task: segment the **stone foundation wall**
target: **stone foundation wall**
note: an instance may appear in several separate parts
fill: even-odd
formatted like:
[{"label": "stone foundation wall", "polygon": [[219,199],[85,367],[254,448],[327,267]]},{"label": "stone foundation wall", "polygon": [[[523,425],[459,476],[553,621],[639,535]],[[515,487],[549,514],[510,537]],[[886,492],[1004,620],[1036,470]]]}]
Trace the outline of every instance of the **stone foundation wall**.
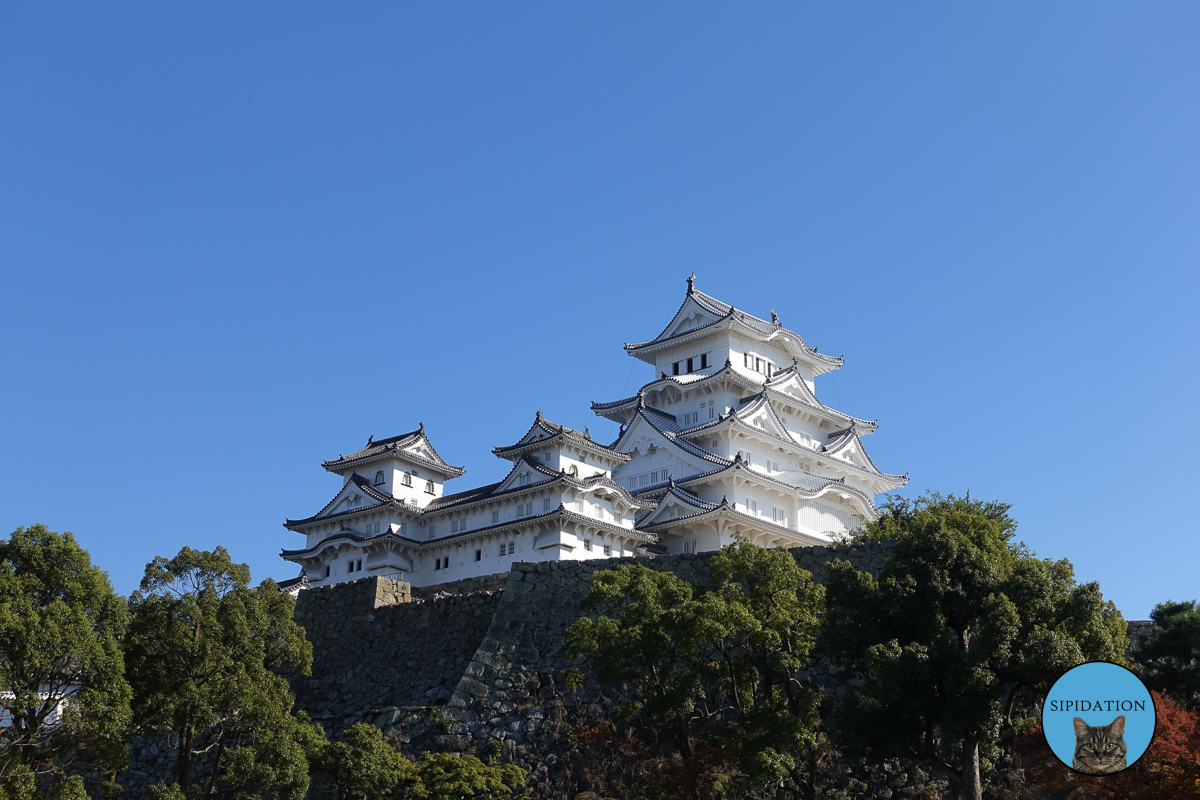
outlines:
[{"label": "stone foundation wall", "polygon": [[312,676],[288,675],[300,709],[304,709],[334,737],[355,722],[374,720],[384,709],[397,706],[432,706],[447,701],[484,635],[500,601],[500,592],[476,591],[435,600],[394,602],[406,597],[407,586],[383,578],[370,578],[355,582],[300,592],[294,619],[303,626],[314,651]]}]

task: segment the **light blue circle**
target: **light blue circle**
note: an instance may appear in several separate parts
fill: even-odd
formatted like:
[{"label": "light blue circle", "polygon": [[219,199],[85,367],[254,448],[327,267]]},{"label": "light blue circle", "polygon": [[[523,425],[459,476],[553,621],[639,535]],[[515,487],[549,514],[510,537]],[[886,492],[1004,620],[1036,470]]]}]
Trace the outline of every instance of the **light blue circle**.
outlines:
[{"label": "light blue circle", "polygon": [[1109,725],[1119,715],[1125,715],[1124,739],[1127,749],[1126,760],[1129,767],[1142,756],[1153,738],[1156,722],[1154,706],[1149,691],[1137,676],[1123,667],[1105,662],[1090,662],[1075,667],[1062,675],[1051,688],[1043,704],[1042,724],[1047,742],[1054,753],[1065,765],[1072,766],[1076,741],[1073,719],[1079,717],[1092,727]]}]

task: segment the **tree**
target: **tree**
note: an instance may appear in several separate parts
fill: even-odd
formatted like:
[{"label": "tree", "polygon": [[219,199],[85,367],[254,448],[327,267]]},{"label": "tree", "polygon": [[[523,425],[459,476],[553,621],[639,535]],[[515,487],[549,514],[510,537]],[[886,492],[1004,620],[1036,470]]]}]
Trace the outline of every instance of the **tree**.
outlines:
[{"label": "tree", "polygon": [[[269,579],[252,589],[248,567],[233,563],[223,548],[208,552],[184,548],[173,559],[157,558],[148,565],[139,590],[129,599],[132,616],[126,648],[126,665],[133,691],[134,718],[140,729],[153,733],[167,733],[176,750],[175,781],[186,796],[302,797],[308,788],[308,753],[324,736],[304,715],[292,715],[294,698],[286,681],[273,671],[286,664],[310,675],[312,652],[302,629],[292,621],[294,602]],[[196,783],[197,756],[204,754],[204,780]]]},{"label": "tree", "polygon": [[123,602],[113,591],[106,574],[91,564],[90,558],[70,533],[59,534],[36,525],[15,530],[9,539],[0,543],[0,708],[9,725],[0,729],[0,794],[12,797],[30,797],[42,792],[52,796],[84,796],[80,776],[68,777],[68,771],[112,774],[126,763],[124,740],[130,717],[130,690],[125,678],[119,643],[129,618]]},{"label": "tree", "polygon": [[1138,644],[1132,654],[1139,675],[1149,688],[1165,691],[1177,704],[1190,711],[1200,711],[1200,608],[1195,600],[1183,602],[1170,601],[1156,605],[1151,615],[1156,627],[1150,636],[1139,635]]},{"label": "tree", "polygon": [[315,797],[333,800],[451,800],[505,800],[525,796],[520,790],[526,779],[524,771],[512,764],[489,766],[473,756],[456,756],[445,754],[426,754],[416,764],[407,759],[386,741],[378,728],[364,723],[358,723],[344,732],[344,741],[325,744],[314,757],[314,773],[317,777]]},{"label": "tree", "polygon": [[797,678],[814,644],[823,591],[785,550],[762,549],[743,540],[724,548],[709,561],[709,586],[698,589],[671,574],[632,564],[595,574],[592,589],[582,607],[597,616],[581,618],[567,630],[565,652],[569,658],[584,658],[585,669],[568,672],[568,681],[578,688],[590,672],[601,685],[630,685],[634,697],[617,711],[615,721],[643,723],[659,738],[673,743],[681,768],[675,785],[693,797],[730,791],[727,763],[751,785],[804,788],[818,720],[816,694]]},{"label": "tree", "polygon": [[1163,693],[1152,691],[1156,715],[1156,734],[1141,758],[1127,770],[1112,776],[1088,776],[1075,773],[1056,760],[1050,752],[1039,725],[1033,725],[1017,737],[1017,752],[1031,764],[1025,771],[1026,788],[1023,797],[1033,800],[1071,795],[1100,800],[1124,800],[1131,797],[1140,800],[1197,800],[1200,796],[1200,715],[1185,710]]},{"label": "tree", "polygon": [[1096,584],[1076,585],[1069,562],[1040,561],[1013,539],[1016,526],[1006,505],[930,493],[914,502],[891,498],[882,516],[857,535],[856,539],[897,542],[878,582],[843,561],[831,563],[820,649],[842,668],[842,679],[853,687],[838,714],[838,737],[848,751],[878,758],[903,756],[918,759],[958,784],[963,797],[978,800],[982,797],[981,760],[994,748],[997,731],[1011,736],[1014,707],[1042,692],[1066,669],[1085,660],[1121,660],[1125,642],[1123,622],[1113,604],[1104,602]]}]

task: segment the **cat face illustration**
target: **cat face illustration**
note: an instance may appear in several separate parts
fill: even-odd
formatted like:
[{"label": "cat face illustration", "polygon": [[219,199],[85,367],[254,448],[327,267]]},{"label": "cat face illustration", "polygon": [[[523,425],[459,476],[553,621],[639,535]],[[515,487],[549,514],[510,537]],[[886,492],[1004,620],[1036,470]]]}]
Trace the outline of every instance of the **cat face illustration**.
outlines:
[{"label": "cat face illustration", "polygon": [[1112,774],[1126,768],[1126,745],[1123,737],[1126,718],[1122,714],[1105,726],[1090,726],[1083,719],[1075,717],[1073,721],[1076,739],[1072,768],[1085,774],[1098,775]]}]

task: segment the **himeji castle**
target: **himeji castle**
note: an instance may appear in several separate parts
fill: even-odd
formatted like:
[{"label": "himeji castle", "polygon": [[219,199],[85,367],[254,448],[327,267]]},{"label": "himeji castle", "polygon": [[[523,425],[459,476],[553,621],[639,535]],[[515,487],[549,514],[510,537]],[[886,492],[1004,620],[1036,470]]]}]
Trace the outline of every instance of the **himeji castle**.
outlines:
[{"label": "himeji castle", "polygon": [[571,560],[715,550],[741,536],[758,545],[785,547],[826,543],[877,516],[873,496],[905,485],[908,476],[883,473],[868,455],[861,439],[878,425],[831,408],[816,398],[816,378],[842,366],[843,358],[821,354],[771,312],[770,322],[748,314],[699,291],[692,275],[682,304],[663,330],[651,340],[624,346],[627,354],[650,365],[656,377],[628,398],[592,403],[594,413],[621,426],[615,442],[595,442],[586,426],[580,431],[547,420],[538,412],[530,428],[513,444],[494,448],[493,454],[513,464],[503,481],[449,494],[445,484],[464,475],[464,468],[449,465],[434,448],[425,427],[381,440],[369,439],[363,448],[322,464],[343,479],[339,492],[314,516],[284,522],[287,529],[305,536],[303,548],[282,550],[282,558],[300,565],[303,584],[318,586],[386,573],[419,587],[508,571],[512,561]]}]

